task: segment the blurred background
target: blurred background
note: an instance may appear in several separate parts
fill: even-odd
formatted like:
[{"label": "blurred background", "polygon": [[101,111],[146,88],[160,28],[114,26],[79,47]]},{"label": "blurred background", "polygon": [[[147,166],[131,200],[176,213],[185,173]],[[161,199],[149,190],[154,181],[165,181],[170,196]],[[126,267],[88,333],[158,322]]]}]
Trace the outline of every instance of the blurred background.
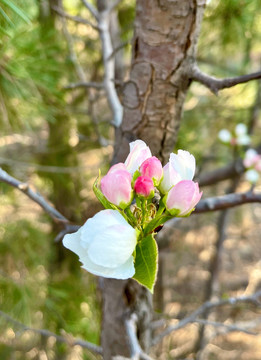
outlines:
[{"label": "blurred background", "polygon": [[[74,224],[82,225],[88,217],[93,216],[100,208],[92,191],[92,186],[100,168],[103,175],[108,170],[113,150],[114,134],[111,111],[108,106],[104,90],[100,87],[81,87],[73,85],[81,81],[99,83],[103,81],[103,63],[98,32],[90,26],[62,17],[51,8],[62,4],[58,1],[30,0],[18,1],[0,0],[0,166],[11,175],[35,188]],[[0,182],[0,309],[22,323],[35,328],[46,329],[67,337],[77,337],[99,344],[101,313],[101,298],[96,277],[82,270],[77,257],[65,249],[55,239],[61,229],[40,207],[18,191]],[[167,239],[159,236],[160,256],[160,271],[155,297],[155,318],[173,319],[173,323],[191,312],[203,302],[215,295],[226,297],[258,290],[261,284],[261,205],[245,205],[227,212],[223,217],[218,213],[192,216],[169,226]],[[176,149],[186,149],[196,156],[198,175],[224,166],[234,160],[235,154],[230,148],[218,141],[218,132],[223,128],[233,131],[237,123],[244,123],[252,132],[252,147],[260,147],[261,121],[261,81],[253,81],[221,92],[218,97],[198,83],[193,83],[187,97]],[[201,69],[217,77],[231,77],[259,70],[261,62],[261,0],[213,0],[207,5],[198,47],[198,64]],[[226,360],[243,359],[259,360],[261,356],[261,336],[229,331],[219,328],[202,329],[199,324],[191,324],[152,349],[159,360],[191,358],[199,348],[204,349],[200,359]],[[0,316],[0,356],[2,360],[45,359],[92,359],[98,358],[79,346],[73,347],[22,329]],[[111,30],[114,47],[119,49],[116,58],[116,85],[120,95],[122,85],[128,74],[131,55],[131,43],[135,13],[135,1],[123,0],[113,15]],[[261,329],[260,312],[247,304],[219,309],[215,315],[218,320],[228,324],[235,321],[247,322],[254,321],[256,329]],[[235,184],[228,181],[209,187],[203,187],[204,197],[224,194],[232,185],[242,192],[248,190],[250,186],[243,178]],[[62,2],[66,13],[92,21],[92,17],[81,1],[66,1]],[[208,284],[213,274],[211,267],[217,248],[217,242],[223,229],[222,256],[218,257],[219,266],[215,273],[215,285],[210,294]]]}]

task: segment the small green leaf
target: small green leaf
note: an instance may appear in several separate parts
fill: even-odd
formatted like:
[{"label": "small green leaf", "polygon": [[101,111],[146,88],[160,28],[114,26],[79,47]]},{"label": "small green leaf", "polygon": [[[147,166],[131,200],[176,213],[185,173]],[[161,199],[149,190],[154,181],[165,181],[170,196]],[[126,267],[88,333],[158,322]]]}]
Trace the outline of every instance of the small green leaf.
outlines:
[{"label": "small green leaf", "polygon": [[148,224],[145,228],[144,230],[144,234],[147,235],[153,232],[153,230],[159,226],[164,224],[164,223],[174,217],[170,215],[166,215],[164,214],[157,217],[155,218],[151,221]]},{"label": "small green leaf", "polygon": [[151,293],[153,293],[153,290],[156,279],[158,264],[158,251],[157,244],[152,234],[150,234],[144,238],[137,244],[136,248],[135,271],[133,278],[134,279],[144,286],[148,288]]}]

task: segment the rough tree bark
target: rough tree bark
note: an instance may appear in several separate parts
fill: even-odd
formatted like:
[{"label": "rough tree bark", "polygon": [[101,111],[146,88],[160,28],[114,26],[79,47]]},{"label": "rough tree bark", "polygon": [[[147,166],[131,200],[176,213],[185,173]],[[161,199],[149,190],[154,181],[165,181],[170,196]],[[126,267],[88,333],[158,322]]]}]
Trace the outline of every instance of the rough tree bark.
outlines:
[{"label": "rough tree bark", "polygon": [[[173,150],[181,120],[182,110],[186,94],[191,82],[190,77],[192,67],[195,62],[197,42],[205,6],[205,0],[137,0],[132,59],[129,80],[123,86],[123,97],[124,115],[122,126],[116,130],[116,142],[113,163],[123,161],[127,156],[129,149],[129,142],[138,138],[143,140],[150,146],[152,153],[164,163],[168,161],[169,153]],[[130,356],[130,350],[124,324],[124,319],[133,311],[138,315],[137,335],[143,348],[146,352],[150,345],[151,336],[149,326],[152,316],[152,300],[150,294],[142,287],[132,280],[122,281],[107,279],[102,279],[103,299],[102,345],[104,350],[104,360],[110,360],[114,355]]]}]

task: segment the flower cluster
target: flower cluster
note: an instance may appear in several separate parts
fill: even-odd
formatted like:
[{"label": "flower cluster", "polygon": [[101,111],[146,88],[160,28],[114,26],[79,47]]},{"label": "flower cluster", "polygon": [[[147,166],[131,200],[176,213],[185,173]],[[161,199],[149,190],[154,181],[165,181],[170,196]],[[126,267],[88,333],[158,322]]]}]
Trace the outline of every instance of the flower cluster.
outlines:
[{"label": "flower cluster", "polygon": [[106,209],[101,211],[83,225],[77,233],[65,235],[63,242],[64,246],[77,254],[83,264],[83,268],[96,275],[119,279],[126,279],[132,277],[152,291],[155,282],[157,269],[157,247],[154,237],[155,232],[168,220],[176,216],[182,217],[189,216],[202,196],[197,183],[193,182],[195,170],[195,157],[185,150],[178,150],[177,154],[172,153],[167,164],[163,168],[159,159],[152,155],[148,146],[141,139],[130,143],[130,152],[125,162],[113,165],[108,172],[102,179],[98,178],[95,183],[93,188],[97,197]]},{"label": "flower cluster", "polygon": [[259,177],[259,173],[261,173],[261,155],[257,153],[254,149],[248,149],[245,154],[245,156],[243,162],[244,166],[248,169],[247,170],[245,174],[246,179],[251,183],[254,184],[258,181]]},{"label": "flower cluster", "polygon": [[229,144],[233,146],[239,145],[240,146],[249,145],[250,141],[250,137],[247,133],[247,128],[245,124],[241,123],[240,123],[236,125],[234,132],[231,133],[229,130],[225,129],[220,130],[218,136],[221,141],[226,144]]}]

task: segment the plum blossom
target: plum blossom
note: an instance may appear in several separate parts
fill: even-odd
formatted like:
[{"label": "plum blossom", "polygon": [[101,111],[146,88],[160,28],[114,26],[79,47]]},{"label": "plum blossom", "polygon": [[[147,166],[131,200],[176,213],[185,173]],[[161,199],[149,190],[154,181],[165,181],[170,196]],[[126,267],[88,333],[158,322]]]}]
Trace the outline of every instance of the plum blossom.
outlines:
[{"label": "plum blossom", "polygon": [[82,227],[76,233],[64,235],[63,244],[64,246],[78,255],[84,269],[96,275],[109,278],[124,279],[132,277],[135,274],[133,253],[135,249],[137,241],[137,232],[124,218],[117,210],[106,209],[99,212],[92,218],[88,219]]},{"label": "plum blossom", "polygon": [[163,179],[159,187],[160,191],[165,194],[171,189],[171,187],[175,185],[182,180],[192,180],[194,176],[195,172],[195,160],[194,156],[187,151],[183,150],[178,150],[178,154],[171,153],[170,156],[169,163],[166,164],[163,169]]},{"label": "plum blossom", "polygon": [[173,187],[172,187],[167,196],[166,201],[166,207],[170,214],[177,216],[184,216],[189,215],[201,198],[202,194],[199,190],[198,184],[190,180],[182,180]]},{"label": "plum blossom", "polygon": [[125,162],[125,165],[128,171],[132,174],[137,170],[138,170],[140,166],[144,161],[152,156],[151,152],[149,148],[144,141],[140,140],[136,140],[136,141],[130,143],[130,152]]},{"label": "plum blossom", "polygon": [[102,192],[109,201],[113,204],[120,207],[120,208],[125,209],[131,202],[133,198],[133,192],[131,184],[132,178],[131,174],[127,171],[125,166],[122,162],[113,166],[109,171],[106,176],[103,177],[101,181],[101,188]]},{"label": "plum blossom", "polygon": [[232,145],[242,145],[240,146],[248,145],[250,142],[250,137],[247,133],[247,127],[244,123],[241,123],[237,124],[233,133],[233,134],[228,130],[227,129],[223,129],[219,131],[218,136],[220,140],[224,143]]},{"label": "plum blossom", "polygon": [[139,176],[136,180],[134,185],[134,189],[137,195],[146,198],[152,198],[154,195],[154,184],[151,178],[147,176]]},{"label": "plum blossom", "polygon": [[163,174],[163,170],[162,165],[159,159],[154,156],[150,158],[149,158],[142,163],[139,170],[142,176],[147,176],[152,179],[156,187],[160,182],[162,180]]}]

